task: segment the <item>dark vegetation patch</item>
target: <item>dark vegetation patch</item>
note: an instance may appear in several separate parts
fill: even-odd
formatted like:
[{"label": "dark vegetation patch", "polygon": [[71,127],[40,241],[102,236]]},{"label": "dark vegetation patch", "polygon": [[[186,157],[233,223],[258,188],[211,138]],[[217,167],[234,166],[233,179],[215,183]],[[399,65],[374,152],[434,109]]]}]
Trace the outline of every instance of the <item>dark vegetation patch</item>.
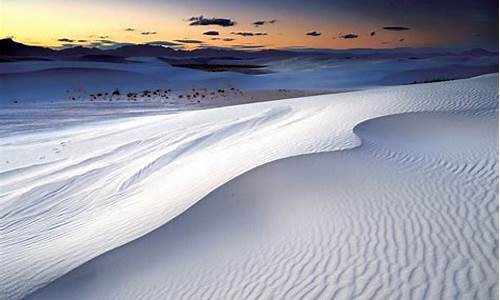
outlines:
[{"label": "dark vegetation patch", "polygon": [[411,84],[431,83],[437,82],[441,82],[455,80],[459,78],[436,78],[434,79],[418,81],[413,81]]},{"label": "dark vegetation patch", "polygon": [[171,66],[177,67],[193,69],[209,72],[236,72],[246,74],[254,74],[252,75],[271,73],[270,71],[265,69],[266,67],[265,65],[235,64],[213,64],[197,63],[175,64],[175,63]]}]

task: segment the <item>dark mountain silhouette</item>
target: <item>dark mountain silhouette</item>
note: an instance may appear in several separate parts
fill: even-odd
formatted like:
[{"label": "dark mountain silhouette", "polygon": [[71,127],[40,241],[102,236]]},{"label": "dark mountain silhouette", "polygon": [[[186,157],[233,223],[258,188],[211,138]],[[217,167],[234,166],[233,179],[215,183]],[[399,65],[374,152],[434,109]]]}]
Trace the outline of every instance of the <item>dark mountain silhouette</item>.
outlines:
[{"label": "dark mountain silhouette", "polygon": [[8,62],[22,60],[68,59],[119,62],[125,62],[127,57],[159,57],[175,59],[195,59],[199,58],[212,59],[222,59],[229,58],[233,60],[262,58],[267,59],[280,59],[304,56],[313,56],[317,58],[331,58],[342,59],[348,57],[352,59],[401,58],[422,58],[438,56],[457,55],[473,57],[488,56],[497,56],[498,53],[479,48],[460,52],[456,52],[440,49],[420,49],[406,48],[384,49],[360,49],[338,50],[325,50],[317,49],[313,51],[306,49],[285,50],[267,49],[251,51],[226,48],[200,48],[193,50],[182,50],[156,45],[143,44],[135,45],[126,45],[113,49],[90,48],[79,46],[57,50],[45,47],[27,45],[16,42],[9,38],[0,40],[0,62]]},{"label": "dark mountain silhouette", "polygon": [[37,57],[60,58],[64,59],[81,57],[87,60],[93,57],[100,58],[104,55],[124,58],[138,56],[155,57],[188,58],[206,57],[223,59],[229,57],[233,59],[267,58],[284,57],[291,57],[300,55],[300,52],[295,52],[283,50],[271,50],[249,51],[231,49],[213,48],[203,48],[192,50],[177,50],[172,48],[156,45],[141,44],[137,45],[126,45],[113,49],[108,49],[90,48],[79,46],[57,50],[44,47],[27,45],[13,41],[12,39],[2,39],[0,42],[0,55],[4,61],[9,61],[13,58],[19,59],[25,57]]},{"label": "dark mountain silhouette", "polygon": [[106,54],[125,57],[140,56],[149,56],[153,57],[162,56],[176,56],[178,51],[171,48],[161,46],[149,45],[125,45],[115,49],[104,50]]},{"label": "dark mountain silhouette", "polygon": [[20,43],[14,41],[10,38],[0,39],[0,55],[3,56],[52,56],[58,52],[52,49],[38,46],[31,46]]},{"label": "dark mountain silhouette", "polygon": [[58,56],[75,56],[94,55],[100,55],[106,52],[102,50],[97,48],[89,48],[80,46],[76,46],[74,47],[62,49],[58,51],[53,55]]}]

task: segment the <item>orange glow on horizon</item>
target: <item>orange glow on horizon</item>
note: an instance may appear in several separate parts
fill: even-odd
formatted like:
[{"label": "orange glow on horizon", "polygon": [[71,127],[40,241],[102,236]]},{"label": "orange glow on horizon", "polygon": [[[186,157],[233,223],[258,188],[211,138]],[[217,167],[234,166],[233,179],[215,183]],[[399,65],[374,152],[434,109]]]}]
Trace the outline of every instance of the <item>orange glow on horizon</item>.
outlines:
[{"label": "orange glow on horizon", "polygon": [[[437,45],[443,41],[434,35],[432,30],[426,31],[412,29],[403,33],[378,30],[376,35],[372,37],[368,34],[381,25],[358,20],[354,22],[323,20],[310,20],[306,18],[295,17],[273,16],[279,22],[258,27],[251,25],[255,18],[248,15],[239,16],[237,25],[231,27],[209,26],[189,26],[185,19],[194,14],[182,8],[173,7],[167,11],[157,11],[147,7],[133,6],[123,6],[118,8],[105,4],[93,5],[89,3],[68,3],[55,1],[51,4],[40,4],[35,1],[19,1],[5,0],[2,4],[0,35],[4,37],[12,36],[15,40],[24,43],[52,47],[61,47],[66,43],[58,40],[62,38],[73,40],[75,45],[90,46],[100,40],[110,40],[120,43],[132,43],[137,44],[155,41],[171,41],[187,39],[203,41],[202,46],[235,47],[239,45],[258,46],[269,48],[303,47],[310,48],[371,48],[416,47]],[[267,32],[265,36],[244,37],[230,34],[234,32]],[[360,37],[354,39],[342,39],[337,36],[341,34],[354,33]],[[308,36],[304,33],[314,30],[323,34],[316,37]],[[202,34],[210,30],[218,31],[220,36],[208,36]],[[186,44],[184,48],[191,49],[196,48],[200,44]],[[140,32],[156,32],[156,34],[144,35]],[[136,29],[134,31],[124,31],[128,27]],[[232,38],[234,41],[223,41],[224,38]]]}]

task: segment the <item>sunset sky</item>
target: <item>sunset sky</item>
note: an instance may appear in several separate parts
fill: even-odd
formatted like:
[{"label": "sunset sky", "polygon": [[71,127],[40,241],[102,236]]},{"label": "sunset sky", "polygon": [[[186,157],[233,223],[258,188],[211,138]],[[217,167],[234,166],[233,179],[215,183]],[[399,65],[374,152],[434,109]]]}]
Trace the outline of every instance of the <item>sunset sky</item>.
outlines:
[{"label": "sunset sky", "polygon": [[29,44],[56,47],[66,47],[75,45],[104,47],[114,47],[126,43],[145,43],[152,42],[186,48],[213,46],[251,49],[299,47],[314,48],[377,48],[412,47],[498,47],[498,0],[421,0],[380,1],[376,0],[323,0],[319,1],[277,0],[255,0],[251,1],[235,0],[181,0],[144,0],[140,1],[122,0],[97,1],[93,0],[1,0],[0,34],[4,37],[12,37],[17,41]]}]

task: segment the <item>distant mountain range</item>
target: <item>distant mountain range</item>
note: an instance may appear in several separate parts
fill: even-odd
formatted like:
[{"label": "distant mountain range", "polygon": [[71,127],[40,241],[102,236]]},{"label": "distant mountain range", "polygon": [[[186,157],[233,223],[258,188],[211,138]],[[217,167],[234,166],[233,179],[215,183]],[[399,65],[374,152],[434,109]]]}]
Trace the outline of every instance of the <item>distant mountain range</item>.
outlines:
[{"label": "distant mountain range", "polygon": [[185,50],[179,50],[167,47],[156,45],[141,44],[133,45],[125,45],[115,49],[108,49],[90,48],[79,46],[57,50],[45,47],[27,45],[16,42],[9,38],[0,40],[0,56],[4,59],[10,58],[29,57],[35,58],[40,57],[57,59],[58,58],[93,56],[125,57],[159,57],[182,58],[207,57],[216,58],[238,58],[243,59],[261,57],[290,56],[294,56],[297,54],[291,51],[271,50],[249,51],[215,48],[207,48],[197,49],[189,51]]},{"label": "distant mountain range", "polygon": [[0,62],[5,62],[21,60],[73,59],[95,61],[120,62],[127,62],[124,58],[133,57],[158,57],[174,59],[193,59],[197,58],[224,59],[283,58],[288,58],[302,56],[317,56],[331,58],[360,59],[367,58],[411,58],[415,59],[435,56],[454,55],[460,55],[469,57],[492,56],[498,56],[498,53],[479,48],[465,51],[452,52],[448,50],[432,49],[425,50],[408,48],[390,49],[360,49],[338,50],[323,50],[319,49],[316,51],[295,49],[291,50],[276,50],[270,49],[250,51],[219,48],[204,48],[192,50],[180,50],[157,45],[140,44],[136,45],[125,45],[115,49],[88,48],[79,46],[57,50],[45,47],[28,45],[17,42],[10,38],[0,40]]}]

